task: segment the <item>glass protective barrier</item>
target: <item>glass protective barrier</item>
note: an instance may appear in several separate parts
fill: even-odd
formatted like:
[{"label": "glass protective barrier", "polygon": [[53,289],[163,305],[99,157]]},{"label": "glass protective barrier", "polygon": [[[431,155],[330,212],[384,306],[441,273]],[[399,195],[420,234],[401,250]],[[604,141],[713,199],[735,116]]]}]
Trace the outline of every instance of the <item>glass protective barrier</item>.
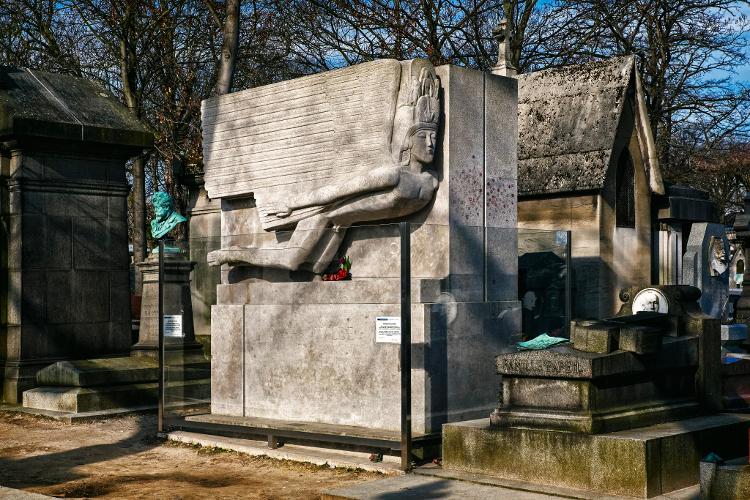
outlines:
[{"label": "glass protective barrier", "polygon": [[[515,349],[518,342],[537,333],[564,334],[570,307],[568,270],[570,239],[569,233],[407,222],[331,228],[298,227],[292,231],[239,233],[213,240],[161,241],[156,270],[163,382],[161,424],[165,431],[180,429],[259,440],[273,449],[286,444],[311,444],[367,453],[372,461],[382,460],[402,469],[439,457],[442,424],[487,417],[498,404],[500,382],[495,370],[494,356]],[[529,292],[539,298],[526,313]]]},{"label": "glass protective barrier", "polygon": [[[298,227],[292,231],[237,233],[213,243],[203,240],[165,241],[162,263],[163,423],[165,431],[180,429],[259,439],[272,448],[297,443],[342,447],[372,454],[375,460],[392,461],[397,468],[402,447],[400,330],[401,326],[400,227],[396,224],[328,228]],[[195,331],[201,320],[196,303],[206,299],[204,280],[219,280],[210,315],[210,326],[202,336]],[[202,255],[203,263],[193,259]]]},{"label": "glass protective barrier", "polygon": [[528,340],[545,333],[551,336],[568,337],[572,303],[570,263],[571,233],[567,231],[559,231],[524,229],[518,229],[518,297],[522,304],[522,328],[524,340]]}]

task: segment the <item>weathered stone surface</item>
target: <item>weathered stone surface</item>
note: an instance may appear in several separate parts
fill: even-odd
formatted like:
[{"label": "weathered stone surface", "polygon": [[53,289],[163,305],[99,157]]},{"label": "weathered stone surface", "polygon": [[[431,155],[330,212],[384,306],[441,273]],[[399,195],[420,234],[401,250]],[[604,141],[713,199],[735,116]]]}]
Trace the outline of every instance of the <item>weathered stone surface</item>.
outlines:
[{"label": "weathered stone surface", "polygon": [[244,352],[245,346],[244,305],[219,305],[212,307],[212,320],[211,351],[212,355],[211,374],[211,414],[238,416],[244,415],[244,397],[245,357]]},{"label": "weathered stone surface", "polygon": [[55,74],[22,68],[4,67],[0,69],[0,137],[19,136],[29,136],[77,141],[105,143],[138,147],[150,147],[153,143],[153,135],[114,97],[104,88],[89,80],[67,75]]},{"label": "weathered stone surface", "polygon": [[[433,167],[441,183],[427,207],[406,217],[411,226],[413,426],[416,432],[436,432],[444,422],[486,415],[497,403],[497,378],[491,362],[494,355],[511,349],[520,330],[520,308],[517,297],[517,244],[515,227],[515,82],[450,65],[435,69],[441,84],[442,123]],[[214,410],[237,415],[239,397],[244,416],[399,430],[399,345],[375,343],[375,316],[399,315],[400,240],[397,223],[348,227],[338,254],[351,257],[353,281],[336,283],[315,281],[308,266],[296,271],[234,266],[223,272],[216,311],[225,328],[212,324],[213,347],[222,348],[232,365],[243,363],[241,387],[215,363],[213,377],[222,401],[213,400]],[[260,198],[222,198],[222,245],[272,246],[290,237],[282,232],[264,234]],[[244,353],[242,360],[234,352],[235,342],[244,335]],[[244,307],[243,320],[231,306]],[[243,161],[241,155],[226,161]],[[215,154],[232,156],[231,150]],[[476,381],[496,380],[495,384]]]},{"label": "weathered stone surface", "polygon": [[[400,280],[396,278],[386,278],[377,280],[369,279],[355,280],[332,283],[320,281],[280,283],[264,282],[244,282],[226,285],[217,286],[218,304],[244,304],[265,305],[300,304],[373,303],[392,304],[400,302]],[[439,279],[412,279],[412,302],[430,303],[445,300],[447,294],[441,290],[444,286]]]},{"label": "weathered stone surface", "polygon": [[[213,372],[212,412],[240,416],[332,423],[399,430],[400,381],[397,344],[375,343],[375,316],[398,316],[398,304],[321,304],[214,306],[212,342]],[[432,304],[415,304],[412,309],[413,339],[413,420],[415,432],[437,431],[441,423],[487,414],[497,403],[496,384],[475,384],[476,379],[498,379],[491,371],[492,353],[507,349],[513,341],[504,332],[516,331],[520,320],[516,303],[472,304],[447,302]],[[244,335],[244,355],[236,346]],[[244,391],[238,382],[240,375],[244,381]]]},{"label": "weathered stone surface", "polygon": [[[158,381],[158,360],[146,357],[116,357],[108,358],[65,361],[60,361],[52,364],[39,371],[36,375],[38,386],[91,387],[127,384],[133,384]],[[167,379],[182,379],[189,380],[201,378],[206,379],[209,375],[209,362],[201,356],[193,356],[178,358],[169,353],[165,359],[165,366],[168,373]]]},{"label": "weathered stone surface", "polygon": [[[624,57],[596,63],[535,72],[519,76],[519,192],[525,195],[578,191],[603,188],[613,148],[621,111],[633,73],[634,61],[633,57]],[[598,131],[595,135],[590,132],[593,127]]]},{"label": "weathered stone surface", "polygon": [[604,495],[619,495],[644,498],[666,493],[694,484],[698,481],[698,461],[711,450],[726,458],[741,456],[746,452],[747,431],[750,426],[750,417],[742,415],[715,415],[606,434],[592,435],[544,430],[510,428],[506,429],[491,428],[486,419],[449,424],[443,427],[443,469],[483,474],[504,479],[529,482],[556,487],[581,489]]},{"label": "weathered stone surface", "polygon": [[37,370],[57,360],[116,355],[126,353],[130,345],[130,305],[127,281],[128,269],[126,197],[129,191],[125,175],[125,161],[153,144],[153,135],[108,91],[86,79],[4,66],[0,71],[0,140],[6,145],[0,152],[4,199],[2,214],[4,254],[2,274],[8,278],[8,292],[2,308],[8,312],[1,327],[7,334],[0,341],[0,362],[5,364],[2,396],[5,401],[19,402],[23,390],[33,387]]},{"label": "weathered stone surface", "polygon": [[208,253],[221,247],[221,205],[218,199],[209,199],[202,183],[202,176],[197,176],[189,186],[190,197],[188,207],[190,231],[190,260],[196,262],[191,278],[191,285],[194,329],[197,336],[210,335],[211,305],[217,304],[216,293],[216,287],[221,283],[221,276],[220,269],[208,265],[207,260]]},{"label": "weathered stone surface", "polygon": [[660,352],[638,356],[629,352],[618,351],[608,354],[591,353],[581,352],[566,346],[556,347],[542,351],[527,351],[503,354],[496,357],[497,372],[503,375],[514,375],[534,377],[595,378],[647,371],[651,369],[696,366],[698,358],[698,338],[692,337],[679,339],[666,339]]},{"label": "weathered stone surface", "polygon": [[[56,359],[119,354],[126,352],[130,344],[130,305],[127,282],[128,262],[126,213],[110,217],[107,203],[114,199],[124,204],[127,191],[124,173],[125,158],[120,151],[107,160],[98,156],[98,151],[65,153],[65,164],[78,167],[62,169],[60,159],[50,151],[38,152],[35,145],[23,143],[30,149],[14,150],[12,174],[7,180],[8,192],[14,195],[1,216],[9,228],[7,272],[13,288],[7,297],[7,322],[4,328],[16,331],[24,341],[12,346],[10,335],[5,341],[6,362],[17,360],[44,359],[47,365]],[[3,397],[9,401],[20,401],[20,391],[32,386],[25,382],[16,393],[6,392]]]},{"label": "weathered stone surface", "polygon": [[[656,377],[654,381],[626,383],[609,388],[601,387],[594,383],[577,380],[552,380],[503,377],[503,401],[500,408],[492,412],[489,422],[496,427],[518,427],[592,434],[598,434],[645,426],[694,416],[700,414],[700,407],[694,396],[695,386],[693,372]],[[671,395],[663,396],[664,387],[670,387]]]},{"label": "weathered stone surface", "polygon": [[[202,348],[195,338],[190,287],[190,274],[195,265],[195,262],[184,260],[177,255],[165,252],[164,263],[164,284],[163,297],[164,315],[182,315],[182,338],[165,336],[165,345],[167,350],[185,350],[198,353],[202,352]],[[148,259],[138,264],[138,269],[143,275],[143,292],[141,304],[140,325],[138,342],[131,347],[131,355],[158,357],[159,321],[158,299],[159,287],[159,266],[158,255],[153,253]]]},{"label": "weathered stone surface", "polygon": [[581,351],[597,353],[609,353],[617,349],[619,339],[620,331],[619,327],[600,323],[576,322],[571,322],[571,341],[576,349]]},{"label": "weathered stone surface", "polygon": [[661,349],[662,337],[662,333],[659,329],[639,326],[629,326],[620,328],[619,342],[618,347],[621,350],[627,351],[639,354],[653,353]]},{"label": "weathered stone surface", "polygon": [[[206,186],[209,196],[252,195],[257,205],[261,226],[267,231],[283,229],[292,232],[271,246],[226,247],[208,254],[209,264],[242,263],[295,271],[304,265],[317,274],[322,274],[339,249],[348,227],[354,224],[401,218],[418,212],[431,202],[439,183],[437,174],[432,168],[441,113],[439,97],[440,84],[431,64],[425,60],[402,61],[382,60],[239,93],[230,99],[240,107],[249,106],[264,118],[238,122],[222,113],[204,113],[204,153]],[[234,145],[235,131],[241,134],[245,157],[236,154],[228,156],[228,165],[214,157]],[[227,137],[214,129],[214,119],[229,121],[233,134]],[[293,148],[299,141],[311,141],[312,149],[303,154]],[[279,93],[283,88],[298,99],[279,100]],[[316,114],[305,108],[311,100],[320,100]],[[262,111],[283,108],[281,114]],[[300,165],[304,165],[303,175],[297,175]],[[203,106],[210,107],[213,101],[207,100]],[[217,98],[220,104],[228,99]],[[355,85],[359,81],[369,85]]]}]

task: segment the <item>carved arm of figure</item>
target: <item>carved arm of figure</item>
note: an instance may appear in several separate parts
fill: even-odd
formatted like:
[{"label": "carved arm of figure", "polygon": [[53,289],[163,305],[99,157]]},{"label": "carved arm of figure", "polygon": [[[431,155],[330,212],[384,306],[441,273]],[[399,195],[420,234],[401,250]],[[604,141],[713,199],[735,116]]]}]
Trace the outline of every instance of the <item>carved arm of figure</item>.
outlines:
[{"label": "carved arm of figure", "polygon": [[325,206],[340,200],[364,193],[380,191],[395,187],[399,184],[401,173],[401,167],[395,166],[391,167],[380,167],[365,174],[334,185],[328,185],[291,198],[285,202],[270,203],[261,209],[261,216],[273,215],[280,218],[288,217],[294,210],[315,206]]}]

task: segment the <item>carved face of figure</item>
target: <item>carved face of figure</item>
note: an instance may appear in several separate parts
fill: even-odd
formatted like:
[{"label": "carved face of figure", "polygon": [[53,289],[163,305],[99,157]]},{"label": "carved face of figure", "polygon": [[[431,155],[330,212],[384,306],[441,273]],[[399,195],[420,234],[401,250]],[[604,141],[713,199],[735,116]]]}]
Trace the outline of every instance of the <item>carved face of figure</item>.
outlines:
[{"label": "carved face of figure", "polygon": [[154,208],[155,219],[160,222],[166,220],[173,211],[174,210],[172,200],[168,194],[160,192],[156,192],[152,197],[152,201]]},{"label": "carved face of figure", "polygon": [[429,129],[419,129],[411,136],[410,145],[410,162],[412,166],[422,167],[431,164],[434,158],[436,141],[436,131]]}]

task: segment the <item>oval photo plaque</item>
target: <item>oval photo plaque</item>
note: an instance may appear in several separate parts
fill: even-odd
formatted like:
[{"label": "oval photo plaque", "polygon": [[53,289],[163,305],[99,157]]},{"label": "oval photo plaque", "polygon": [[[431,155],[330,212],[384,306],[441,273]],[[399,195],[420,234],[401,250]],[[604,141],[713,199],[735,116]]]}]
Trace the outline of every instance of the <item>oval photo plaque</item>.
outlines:
[{"label": "oval photo plaque", "polygon": [[632,310],[634,314],[645,311],[649,312],[668,313],[668,302],[666,297],[660,290],[653,288],[646,288],[637,293],[633,301]]}]

